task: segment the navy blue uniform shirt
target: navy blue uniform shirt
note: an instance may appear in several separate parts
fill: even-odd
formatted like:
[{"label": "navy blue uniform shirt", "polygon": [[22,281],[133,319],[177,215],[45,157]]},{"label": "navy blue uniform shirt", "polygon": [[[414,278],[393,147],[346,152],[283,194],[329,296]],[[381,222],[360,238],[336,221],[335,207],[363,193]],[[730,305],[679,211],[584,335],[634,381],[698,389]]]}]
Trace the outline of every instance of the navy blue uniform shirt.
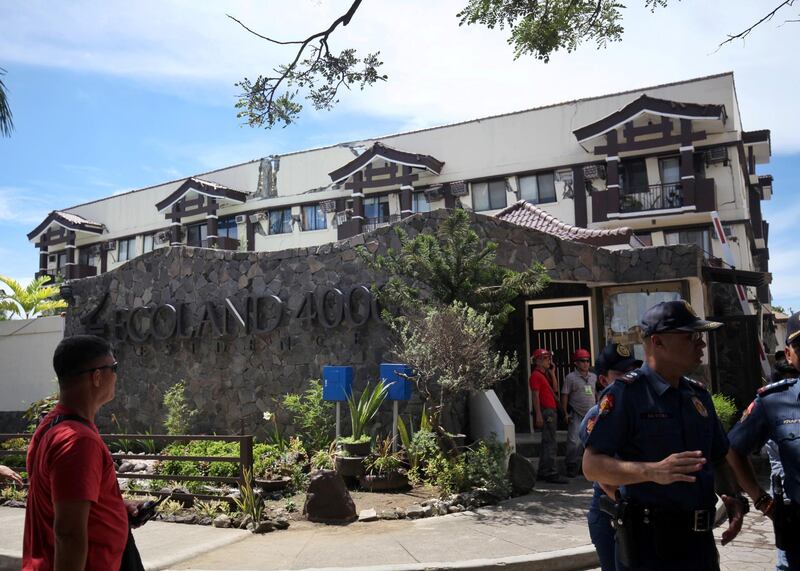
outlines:
[{"label": "navy blue uniform shirt", "polygon": [[673,387],[645,364],[642,368],[627,374],[605,390],[598,406],[599,412],[594,426],[587,426],[588,436],[585,444],[597,452],[627,461],[658,462],[677,452],[699,450],[707,461],[701,470],[692,474],[696,479],[694,483],[681,482],[665,485],[649,482],[619,487],[623,498],[645,506],[686,510],[713,509],[716,501],[714,489],[713,463],[725,456],[729,447],[728,440],[717,417],[710,395],[700,384],[683,377],[677,388]]},{"label": "navy blue uniform shirt", "polygon": [[786,496],[796,503],[800,503],[800,383],[798,379],[787,379],[763,388],[748,408],[742,418],[729,434],[730,444],[739,453],[747,455],[760,449],[767,440],[771,439],[777,444],[781,461],[784,469],[784,488]]}]

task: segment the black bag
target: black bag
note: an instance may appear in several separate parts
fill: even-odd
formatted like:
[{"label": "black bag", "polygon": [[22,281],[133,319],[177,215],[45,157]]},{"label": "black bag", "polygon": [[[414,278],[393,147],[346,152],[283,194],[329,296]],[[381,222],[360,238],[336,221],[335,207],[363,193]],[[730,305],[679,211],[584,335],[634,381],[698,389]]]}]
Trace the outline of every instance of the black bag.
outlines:
[{"label": "black bag", "polygon": [[129,527],[129,532],[127,542],[122,557],[120,567],[120,571],[145,571],[141,558],[132,533],[132,531]]}]

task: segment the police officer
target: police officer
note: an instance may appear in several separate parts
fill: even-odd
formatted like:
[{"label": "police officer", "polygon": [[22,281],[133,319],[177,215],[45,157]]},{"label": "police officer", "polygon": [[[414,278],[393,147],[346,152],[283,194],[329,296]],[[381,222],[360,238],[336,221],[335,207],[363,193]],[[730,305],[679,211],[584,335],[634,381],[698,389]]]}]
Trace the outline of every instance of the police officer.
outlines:
[{"label": "police officer", "polygon": [[[727,468],[728,441],[716,414],[710,395],[703,385],[684,376],[700,366],[705,345],[701,332],[715,329],[722,324],[700,319],[685,300],[658,303],[646,311],[642,319],[646,364],[620,378],[604,392],[599,403],[597,420],[588,432],[583,467],[586,478],[619,488],[620,501],[615,515],[617,569],[702,571],[719,569],[718,555],[712,530],[716,503],[712,465]],[[723,545],[734,538],[740,529],[744,506],[739,500],[725,495],[724,500],[731,522],[723,537]]]},{"label": "police officer", "polygon": [[[615,487],[606,486],[604,490],[600,483],[594,482],[593,487],[594,493],[587,516],[590,537],[597,551],[602,571],[615,571],[616,567],[614,552],[614,531],[611,520],[614,501],[608,496],[607,492],[614,496]],[[613,343],[607,345],[595,360],[595,369],[600,386],[604,388],[626,373],[641,366],[643,362],[634,358],[629,348],[621,344]],[[589,432],[589,428],[594,426],[597,420],[598,406],[594,405],[585,416],[580,427],[580,439],[585,445]]]},{"label": "police officer", "polygon": [[[763,387],[729,435],[731,447],[728,458],[740,485],[754,501],[754,507],[773,519],[777,547],[785,552],[790,571],[800,570],[800,383],[797,377],[783,380]],[[747,455],[758,450],[768,440],[773,440],[777,445],[784,472],[783,480],[776,482],[774,498],[759,486]],[[800,370],[800,313],[794,313],[787,322],[786,356],[793,367]]]}]

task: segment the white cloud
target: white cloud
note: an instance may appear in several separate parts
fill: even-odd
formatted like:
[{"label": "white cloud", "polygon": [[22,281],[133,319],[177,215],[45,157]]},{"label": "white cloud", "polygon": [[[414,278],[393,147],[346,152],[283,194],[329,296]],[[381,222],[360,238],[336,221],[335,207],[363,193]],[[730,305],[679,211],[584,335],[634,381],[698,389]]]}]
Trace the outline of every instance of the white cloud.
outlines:
[{"label": "white cloud", "polygon": [[36,197],[35,193],[27,189],[5,186],[0,186],[0,221],[7,223],[16,223],[22,225],[38,224],[44,219],[48,212],[52,209],[49,202],[43,198]]},{"label": "white cloud", "polygon": [[[341,111],[366,113],[398,120],[411,129],[730,70],[736,73],[737,90],[746,129],[772,128],[775,152],[800,151],[800,119],[794,111],[792,75],[800,43],[799,24],[780,25],[782,17],[761,26],[746,41],[716,49],[720,40],[763,16],[764,4],[743,0],[674,3],[651,14],[639,0],[626,12],[624,41],[599,51],[589,44],[573,54],[557,54],[548,65],[526,56],[514,62],[505,31],[474,26],[458,27],[455,15],[467,1],[371,0],[363,4],[348,27],[338,30],[330,42],[333,50],[352,45],[363,52],[380,50],[390,82],[365,91],[343,94]],[[231,106],[235,80],[268,72],[291,55],[291,47],[276,47],[250,35],[224,15],[228,11],[258,31],[282,39],[297,39],[323,28],[348,8],[350,1],[236,2],[223,3],[182,0],[127,3],[84,0],[66,3],[24,0],[11,0],[0,7],[4,27],[0,48],[7,66],[15,62],[125,76],[157,89]]]}]

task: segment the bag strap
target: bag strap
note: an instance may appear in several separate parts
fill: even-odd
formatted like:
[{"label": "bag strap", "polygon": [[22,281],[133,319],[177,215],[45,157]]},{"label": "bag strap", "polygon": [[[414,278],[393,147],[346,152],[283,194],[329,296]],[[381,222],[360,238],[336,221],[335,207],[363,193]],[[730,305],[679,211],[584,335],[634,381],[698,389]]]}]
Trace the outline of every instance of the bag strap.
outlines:
[{"label": "bag strap", "polygon": [[[48,425],[47,425],[39,436],[37,442],[41,442],[46,432],[55,426],[66,421],[75,421],[80,422],[87,426],[91,426],[88,420],[81,416],[76,414],[64,414],[55,416]],[[31,465],[29,472],[29,480],[32,475],[33,465]]]}]

